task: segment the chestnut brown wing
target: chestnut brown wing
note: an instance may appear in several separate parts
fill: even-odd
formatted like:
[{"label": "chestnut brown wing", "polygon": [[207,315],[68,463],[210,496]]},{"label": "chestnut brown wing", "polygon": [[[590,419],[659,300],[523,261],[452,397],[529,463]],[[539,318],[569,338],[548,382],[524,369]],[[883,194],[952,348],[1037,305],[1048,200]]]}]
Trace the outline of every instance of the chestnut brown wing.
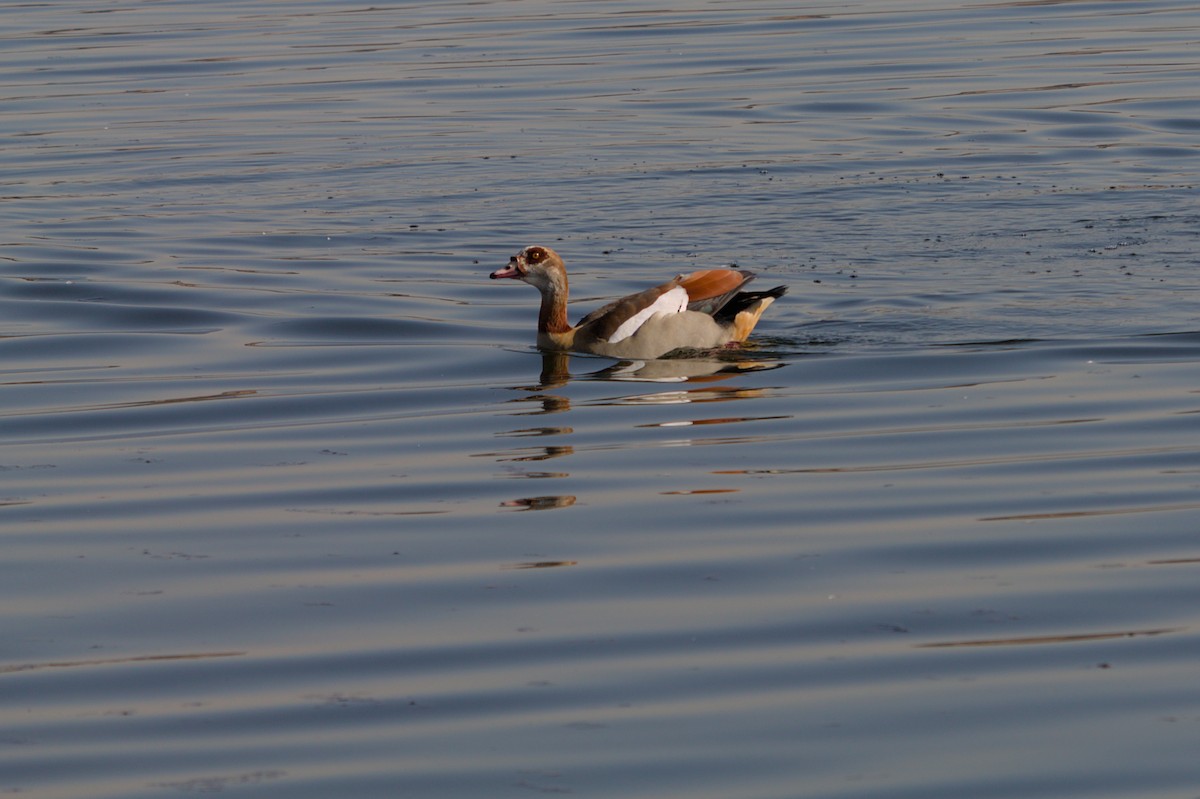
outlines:
[{"label": "chestnut brown wing", "polygon": [[689,297],[688,309],[713,316],[739,292],[741,288],[754,279],[754,274],[746,270],[723,269],[700,270],[677,279],[680,285],[687,290]]}]

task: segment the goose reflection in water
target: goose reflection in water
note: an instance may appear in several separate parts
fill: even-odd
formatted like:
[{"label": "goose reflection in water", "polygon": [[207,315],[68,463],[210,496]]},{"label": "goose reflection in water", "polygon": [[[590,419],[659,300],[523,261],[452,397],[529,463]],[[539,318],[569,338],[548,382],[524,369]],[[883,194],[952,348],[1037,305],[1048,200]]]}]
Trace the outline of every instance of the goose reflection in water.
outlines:
[{"label": "goose reflection in water", "polygon": [[573,376],[570,371],[570,358],[575,357],[581,364],[593,359],[560,351],[543,351],[541,371],[537,387],[523,386],[524,390],[543,390],[562,387],[573,379],[639,382],[703,382],[728,379],[737,375],[781,368],[785,363],[765,360],[730,359],[718,357],[675,358],[642,360],[622,360],[592,371]]}]

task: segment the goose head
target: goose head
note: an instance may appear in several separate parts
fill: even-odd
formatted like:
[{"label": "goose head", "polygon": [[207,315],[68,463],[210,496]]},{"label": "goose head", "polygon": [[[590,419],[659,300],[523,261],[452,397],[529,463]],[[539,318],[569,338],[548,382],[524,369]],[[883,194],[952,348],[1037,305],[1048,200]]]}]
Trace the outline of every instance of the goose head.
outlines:
[{"label": "goose head", "polygon": [[534,286],[543,292],[552,290],[559,291],[565,286],[566,280],[565,268],[561,258],[552,248],[534,245],[526,247],[510,258],[508,265],[491,273],[489,278],[494,279],[510,278],[520,280]]}]

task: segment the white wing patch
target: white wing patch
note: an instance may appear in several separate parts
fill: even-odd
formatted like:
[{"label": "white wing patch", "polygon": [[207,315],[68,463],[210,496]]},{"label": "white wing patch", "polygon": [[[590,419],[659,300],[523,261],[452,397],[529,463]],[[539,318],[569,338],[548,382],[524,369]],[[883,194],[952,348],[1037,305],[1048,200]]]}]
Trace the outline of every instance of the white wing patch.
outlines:
[{"label": "white wing patch", "polygon": [[689,299],[687,291],[683,288],[678,286],[662,294],[651,304],[632,316],[620,325],[608,339],[608,342],[614,344],[632,336],[648,321],[656,315],[673,315],[686,310]]}]

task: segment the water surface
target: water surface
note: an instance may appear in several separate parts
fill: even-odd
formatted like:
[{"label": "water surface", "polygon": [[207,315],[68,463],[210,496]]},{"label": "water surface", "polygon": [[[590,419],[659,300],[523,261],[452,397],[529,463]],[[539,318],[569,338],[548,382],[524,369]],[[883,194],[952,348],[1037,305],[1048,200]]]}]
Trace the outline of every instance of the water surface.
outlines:
[{"label": "water surface", "polygon": [[[239,796],[1009,797],[1196,797],[1200,717],[1196,694],[1200,494],[1197,156],[1199,5],[1161,2],[760,4],[547,2],[403,3],[385,7],[247,2],[116,7],[87,2],[7,7],[0,42],[0,543],[0,792],[53,798]],[[766,316],[750,349],[718,358],[635,365],[532,349],[536,294],[485,277],[524,244],[554,245],[573,269],[573,315],[684,270],[735,263],[791,290]]]}]

